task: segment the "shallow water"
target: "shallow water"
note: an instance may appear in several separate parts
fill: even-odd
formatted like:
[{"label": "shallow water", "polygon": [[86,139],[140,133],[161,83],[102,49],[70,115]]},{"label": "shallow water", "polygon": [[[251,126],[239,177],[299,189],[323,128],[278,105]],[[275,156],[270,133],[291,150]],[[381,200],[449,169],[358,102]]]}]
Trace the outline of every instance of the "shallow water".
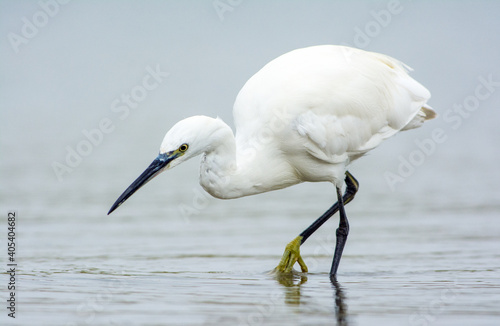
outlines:
[{"label": "shallow water", "polygon": [[[500,319],[500,231],[498,203],[488,205],[476,196],[471,205],[464,204],[458,209],[447,201],[422,205],[411,200],[415,196],[425,201],[425,195],[418,192],[418,181],[413,186],[415,192],[386,194],[374,192],[369,179],[356,198],[347,208],[351,226],[351,232],[340,266],[337,283],[331,284],[328,275],[333,253],[334,233],[337,217],[327,223],[302,246],[302,254],[311,272],[280,279],[268,272],[279,262],[283,247],[327,207],[333,192],[330,185],[306,184],[277,192],[230,201],[221,201],[202,196],[201,190],[187,174],[194,164],[176,173],[166,174],[144,188],[110,216],[105,215],[108,207],[128,183],[118,176],[120,170],[110,172],[109,180],[117,177],[111,186],[94,190],[83,174],[68,181],[69,188],[82,187],[76,194],[64,191],[58,194],[59,206],[51,206],[47,195],[18,212],[18,295],[16,325],[298,325],[454,325],[458,324],[495,325]],[[11,324],[4,311],[1,324]],[[1,283],[6,284],[6,274],[1,274]],[[165,187],[166,184],[179,184],[178,188]]]}]

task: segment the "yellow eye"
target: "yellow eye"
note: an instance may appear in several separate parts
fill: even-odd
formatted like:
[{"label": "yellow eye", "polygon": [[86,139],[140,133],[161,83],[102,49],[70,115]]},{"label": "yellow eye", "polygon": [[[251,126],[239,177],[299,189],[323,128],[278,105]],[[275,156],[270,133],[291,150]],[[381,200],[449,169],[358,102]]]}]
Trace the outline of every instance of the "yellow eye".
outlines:
[{"label": "yellow eye", "polygon": [[179,148],[178,150],[181,152],[185,152],[188,148],[189,147],[188,144],[182,144]]}]

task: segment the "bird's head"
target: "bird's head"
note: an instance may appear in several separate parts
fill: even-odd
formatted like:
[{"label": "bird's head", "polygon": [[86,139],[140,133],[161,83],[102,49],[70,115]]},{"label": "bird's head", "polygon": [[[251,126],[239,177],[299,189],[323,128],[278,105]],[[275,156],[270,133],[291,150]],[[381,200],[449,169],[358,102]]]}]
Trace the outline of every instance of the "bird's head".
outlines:
[{"label": "bird's head", "polygon": [[213,143],[212,139],[217,130],[219,130],[222,124],[226,126],[220,119],[215,119],[204,116],[193,116],[180,121],[173,126],[167,133],[160,147],[159,155],[156,158],[149,166],[121,195],[109,210],[108,215],[116,209],[139,189],[148,182],[162,172],[175,166],[191,158],[209,150]]}]

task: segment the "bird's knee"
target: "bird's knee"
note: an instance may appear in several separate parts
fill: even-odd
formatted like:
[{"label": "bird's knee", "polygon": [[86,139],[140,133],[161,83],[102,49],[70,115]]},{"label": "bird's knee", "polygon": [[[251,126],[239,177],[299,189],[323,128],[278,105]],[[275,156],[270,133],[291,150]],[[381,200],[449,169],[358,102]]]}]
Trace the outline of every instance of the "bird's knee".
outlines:
[{"label": "bird's knee", "polygon": [[347,187],[347,189],[354,193],[355,193],[358,191],[359,187],[359,183],[352,175],[352,174],[347,171],[346,172],[346,176],[345,180]]},{"label": "bird's knee", "polygon": [[339,226],[336,231],[336,236],[339,237],[347,237],[349,233],[349,227],[348,225],[346,226]]},{"label": "bird's knee", "polygon": [[346,204],[352,200],[357,192],[359,188],[359,182],[347,171],[346,170],[346,175],[345,182],[347,187],[346,188],[344,196],[344,203]]}]

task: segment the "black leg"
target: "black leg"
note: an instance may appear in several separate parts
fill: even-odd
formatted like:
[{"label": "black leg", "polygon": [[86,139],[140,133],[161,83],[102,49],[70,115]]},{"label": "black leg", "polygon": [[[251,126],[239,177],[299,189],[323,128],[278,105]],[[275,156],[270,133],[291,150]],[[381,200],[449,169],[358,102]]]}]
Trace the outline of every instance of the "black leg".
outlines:
[{"label": "black leg", "polygon": [[[300,247],[307,239],[311,235],[333,215],[340,210],[341,221],[337,233],[337,248],[335,253],[334,266],[336,261],[335,273],[338,264],[347,235],[348,234],[342,235],[348,227],[347,220],[345,216],[344,205],[350,202],[354,197],[359,187],[359,184],[355,178],[347,171],[345,180],[347,187],[343,198],[340,193],[340,189],[337,189],[338,202],[335,204],[297,237],[286,246],[284,253],[280,262],[274,271],[280,273],[288,273],[292,271],[295,263],[298,262],[303,273],[308,271],[307,267],[300,254]],[[339,247],[339,240],[342,245]],[[332,272],[334,267],[332,265]],[[336,252],[340,249],[339,253]]]},{"label": "black leg", "polygon": [[[304,231],[299,235],[302,237],[301,244],[303,244],[307,239],[310,236],[332,216],[339,210],[339,203],[337,202]],[[359,188],[359,184],[357,180],[346,170],[346,176],[345,180],[346,184],[346,190],[344,195],[342,199],[344,204],[344,205],[350,202],[354,197]]]},{"label": "black leg", "polygon": [[349,226],[347,218],[345,213],[343,199],[339,188],[337,188],[337,193],[338,199],[340,220],[338,229],[336,231],[336,244],[335,251],[330,273],[330,277],[334,277],[336,275],[344,247],[347,240],[348,235],[349,231]]}]

